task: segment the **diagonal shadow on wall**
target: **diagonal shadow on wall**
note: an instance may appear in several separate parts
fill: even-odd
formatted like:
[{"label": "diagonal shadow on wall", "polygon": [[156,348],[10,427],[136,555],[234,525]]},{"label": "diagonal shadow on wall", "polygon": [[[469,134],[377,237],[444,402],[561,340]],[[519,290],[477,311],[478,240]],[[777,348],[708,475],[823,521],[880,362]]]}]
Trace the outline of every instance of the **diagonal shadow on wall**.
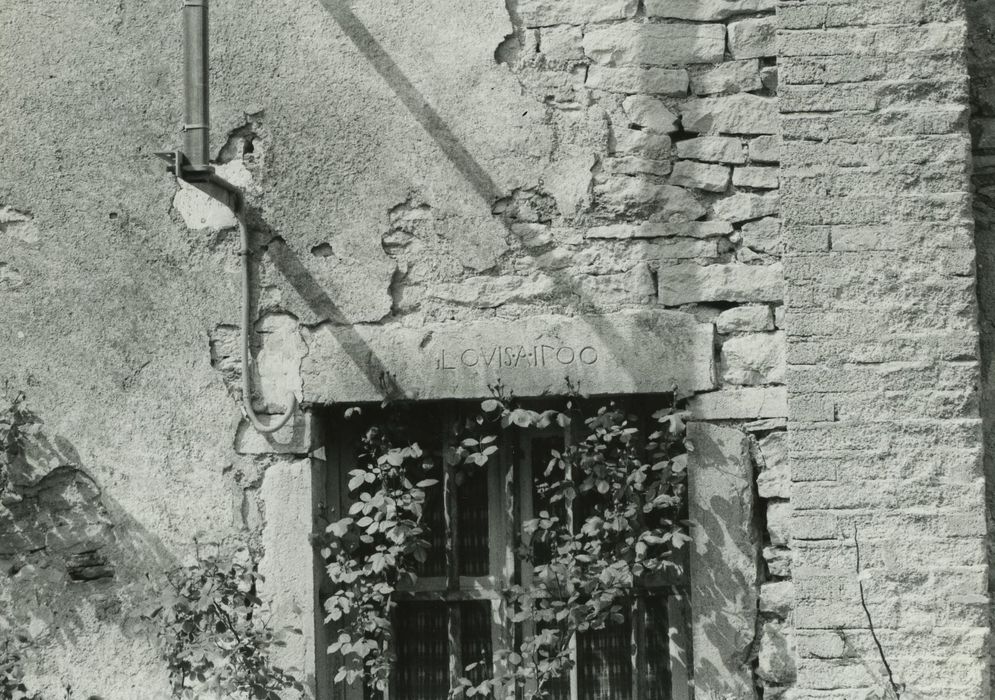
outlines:
[{"label": "diagonal shadow on wall", "polygon": [[[418,90],[363,23],[344,2],[337,0],[320,0],[323,6],[361,54],[394,92],[408,111],[431,137],[445,156],[472,187],[488,212],[508,196],[462,143],[453,130]],[[272,261],[314,312],[330,322],[330,330],[350,358],[364,373],[372,385],[381,387],[387,398],[401,398],[416,387],[401,387],[386,364],[347,321],[341,309],[310,273],[306,266],[280,236],[263,219],[258,208],[251,211],[250,222],[268,243],[267,252]],[[539,264],[539,270],[553,280],[555,288],[576,299],[575,308],[594,301],[583,287],[578,277],[569,271]],[[615,354],[623,355],[630,343],[608,323],[592,329]],[[506,218],[500,217],[505,228],[513,237],[520,238]],[[523,244],[521,249],[538,261],[538,254]]]}]

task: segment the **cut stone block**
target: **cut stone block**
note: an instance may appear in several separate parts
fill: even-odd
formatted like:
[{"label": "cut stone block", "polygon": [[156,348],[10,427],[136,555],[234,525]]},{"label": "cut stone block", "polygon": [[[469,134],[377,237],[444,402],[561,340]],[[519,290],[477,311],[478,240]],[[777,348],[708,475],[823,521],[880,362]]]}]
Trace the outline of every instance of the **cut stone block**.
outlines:
[{"label": "cut stone block", "polygon": [[690,87],[692,92],[697,95],[707,95],[729,93],[747,92],[761,89],[762,83],[759,61],[755,59],[738,61],[729,61],[712,66],[698,66],[690,68]]},{"label": "cut stone block", "polygon": [[676,221],[674,222],[647,222],[616,224],[593,227],[588,230],[585,237],[593,239],[622,239],[675,237],[708,238],[722,237],[732,233],[732,225],[726,222],[716,221],[692,221],[684,222]]},{"label": "cut stone block", "polygon": [[672,145],[670,137],[664,134],[657,134],[642,130],[623,128],[616,135],[615,153],[636,155],[647,158],[663,160],[670,158]]},{"label": "cut stone block", "polygon": [[781,255],[784,250],[784,242],[782,238],[780,219],[772,216],[745,223],[739,232],[745,246],[755,251],[776,255]]},{"label": "cut stone block", "polygon": [[775,9],[776,0],[645,0],[646,11],[649,17],[656,17],[700,21],[719,21],[738,15],[747,14]]},{"label": "cut stone block", "polygon": [[777,25],[777,20],[775,16],[746,19],[730,23],[728,29],[730,52],[734,59],[740,59],[757,58],[777,55],[776,39]]},{"label": "cut stone block", "polygon": [[791,488],[790,467],[787,451],[787,432],[779,431],[770,434],[761,439],[758,446],[758,459],[761,471],[757,478],[758,494],[763,498],[779,498],[786,499],[790,498]]},{"label": "cut stone block", "polygon": [[754,385],[784,383],[786,369],[786,341],[784,332],[750,333],[736,336],[725,341],[722,346],[721,356],[722,368],[722,379],[724,383],[740,385]]},{"label": "cut stone block", "polygon": [[697,395],[688,403],[693,416],[703,420],[746,419],[773,418],[787,417],[787,392],[785,387],[765,387],[724,390]]},{"label": "cut stone block", "polygon": [[735,263],[710,265],[699,265],[694,262],[662,267],[659,271],[659,301],[666,306],[678,306],[682,304],[697,302],[724,301],[759,302],[783,300],[785,286],[782,265],[778,263],[770,265],[747,265]]},{"label": "cut stone block", "polygon": [[654,67],[642,68],[637,66],[609,67],[598,65],[592,65],[588,72],[586,83],[588,88],[624,94],[657,94],[683,96],[687,94],[689,83],[689,76],[685,69],[670,69]]},{"label": "cut stone block", "polygon": [[739,430],[691,421],[686,435],[695,448],[689,456],[688,471],[689,518],[693,524],[690,564],[691,598],[694,602],[693,641],[696,695],[707,698],[753,698],[750,651],[756,632],[759,581],[757,565],[760,545],[753,523],[752,469],[747,435]]},{"label": "cut stone block", "polygon": [[749,145],[749,156],[751,161],[767,163],[778,163],[780,159],[781,137],[769,135],[767,136],[760,136],[752,140]]},{"label": "cut stone block", "polygon": [[678,161],[673,167],[669,182],[674,185],[714,192],[723,192],[729,187],[730,173],[730,168],[726,166],[689,161]]},{"label": "cut stone block", "polygon": [[579,25],[588,23],[624,19],[635,15],[638,4],[637,0],[573,0],[569,3],[558,0],[519,0],[516,11],[526,27],[540,27],[563,24],[574,24]]},{"label": "cut stone block", "polygon": [[685,130],[705,134],[778,134],[780,129],[776,99],[749,94],[742,93],[732,95],[705,98],[684,103],[681,108],[683,126]]},{"label": "cut stone block", "polygon": [[682,66],[693,63],[720,63],[725,56],[725,26],[720,24],[686,24],[620,23],[608,26],[587,28],[584,38],[585,53],[595,62],[604,65],[627,65]]},{"label": "cut stone block", "polygon": [[722,312],[715,320],[717,333],[726,334],[741,332],[753,332],[773,330],[774,326],[770,307],[765,305],[749,305],[735,307]]},{"label": "cut stone block", "polygon": [[720,163],[742,164],[746,162],[746,155],[741,139],[733,137],[708,136],[679,141],[677,145],[677,155],[682,158]]},{"label": "cut stone block", "polygon": [[610,214],[630,216],[647,216],[654,214],[663,218],[691,222],[703,216],[707,211],[688,190],[671,185],[655,183],[643,178],[618,175],[608,176],[605,182],[595,186],[594,192],[598,206]]},{"label": "cut stone block", "polygon": [[487,397],[498,380],[519,397],[561,393],[566,389],[565,376],[591,394],[670,392],[675,384],[683,394],[714,388],[712,353],[713,325],[699,322],[690,314],[666,311],[627,311],[602,315],[576,316],[533,315],[522,319],[435,323],[413,328],[398,326],[358,326],[347,328],[325,324],[311,331],[308,343],[310,350],[302,362],[305,401],[319,403],[378,401],[389,395],[425,399]]},{"label": "cut stone block", "polygon": [[622,106],[630,123],[637,125],[654,133],[667,134],[677,130],[677,116],[660,100],[643,95],[633,95],[625,99]]},{"label": "cut stone block", "polygon": [[762,189],[777,189],[779,186],[779,168],[775,167],[762,167],[750,166],[736,168],[733,173],[733,184],[738,187],[744,187]]},{"label": "cut stone block", "polygon": [[715,216],[720,219],[735,222],[747,221],[777,214],[780,208],[779,196],[777,192],[769,192],[762,194],[740,192],[714,202],[712,209]]}]

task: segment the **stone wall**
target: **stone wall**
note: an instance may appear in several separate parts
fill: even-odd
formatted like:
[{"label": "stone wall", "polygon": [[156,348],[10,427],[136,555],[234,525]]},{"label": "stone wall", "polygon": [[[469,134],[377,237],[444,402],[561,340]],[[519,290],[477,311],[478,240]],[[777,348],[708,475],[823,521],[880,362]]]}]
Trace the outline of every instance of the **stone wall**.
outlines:
[{"label": "stone wall", "polygon": [[790,546],[792,551],[798,678],[790,697],[988,698],[988,624],[981,424],[979,417],[977,329],[967,127],[967,74],[963,60],[966,24],[960,2],[779,2],[782,130],[782,215],[787,233],[789,437],[791,484]]}]

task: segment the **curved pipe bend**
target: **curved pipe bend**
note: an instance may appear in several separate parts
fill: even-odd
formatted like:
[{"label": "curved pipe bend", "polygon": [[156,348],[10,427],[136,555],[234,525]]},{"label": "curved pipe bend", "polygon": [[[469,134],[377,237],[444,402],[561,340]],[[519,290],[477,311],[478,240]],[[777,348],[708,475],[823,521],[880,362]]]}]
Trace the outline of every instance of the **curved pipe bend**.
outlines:
[{"label": "curved pipe bend", "polygon": [[242,403],[244,413],[256,431],[265,434],[273,433],[283,427],[293,415],[298,406],[296,395],[291,391],[286,412],[274,422],[268,425],[261,422],[251,406],[251,366],[252,360],[249,347],[249,330],[251,322],[250,303],[250,274],[249,259],[250,249],[248,228],[243,218],[240,198],[231,209],[237,222],[240,234],[241,244],[240,256],[242,260],[242,307],[241,340],[242,362]]}]

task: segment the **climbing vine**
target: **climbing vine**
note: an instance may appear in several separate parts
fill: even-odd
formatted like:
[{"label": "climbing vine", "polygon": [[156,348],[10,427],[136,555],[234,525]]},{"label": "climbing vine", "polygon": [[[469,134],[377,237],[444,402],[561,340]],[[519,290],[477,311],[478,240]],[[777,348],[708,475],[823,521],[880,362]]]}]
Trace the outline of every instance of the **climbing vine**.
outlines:
[{"label": "climbing vine", "polygon": [[[512,623],[523,623],[518,645],[495,651],[494,659],[470,663],[452,697],[489,697],[508,687],[524,687],[530,700],[547,699],[551,684],[571,672],[571,642],[578,634],[623,622],[623,606],[635,587],[651,586],[667,573],[681,570],[677,553],[689,539],[683,518],[687,448],[684,437],[684,412],[673,407],[653,413],[650,434],[641,434],[640,420],[612,403],[586,417],[573,400],[562,411],[526,409],[496,386],[494,398],[482,402],[479,414],[460,422],[444,458],[458,476],[486,466],[499,449],[501,431],[582,425],[582,435],[563,451],[554,451],[538,486],[543,508],[521,526],[517,555],[532,568],[530,585],[508,585],[503,592]],[[385,689],[393,665],[391,616],[398,590],[415,582],[419,564],[429,556],[429,534],[423,518],[427,490],[438,480],[422,478],[434,466],[417,442],[379,426],[366,431],[356,465],[349,473],[348,492],[354,500],[346,516],[329,525],[323,549],[333,593],[325,602],[326,621],[334,624],[339,634],[327,650],[340,658],[336,680],[352,683],[362,677],[373,689]],[[492,666],[501,670],[495,675],[478,672]]]},{"label": "climbing vine", "polygon": [[271,658],[272,648],[286,645],[282,634],[301,630],[275,631],[270,627],[265,606],[256,593],[257,584],[262,581],[246,552],[230,559],[214,555],[199,557],[196,563],[175,569],[167,574],[167,587],[162,593],[157,607],[145,617],[155,624],[167,664],[174,698],[243,698],[247,700],[280,700],[282,690],[303,691],[302,683],[288,670],[275,665]]}]

